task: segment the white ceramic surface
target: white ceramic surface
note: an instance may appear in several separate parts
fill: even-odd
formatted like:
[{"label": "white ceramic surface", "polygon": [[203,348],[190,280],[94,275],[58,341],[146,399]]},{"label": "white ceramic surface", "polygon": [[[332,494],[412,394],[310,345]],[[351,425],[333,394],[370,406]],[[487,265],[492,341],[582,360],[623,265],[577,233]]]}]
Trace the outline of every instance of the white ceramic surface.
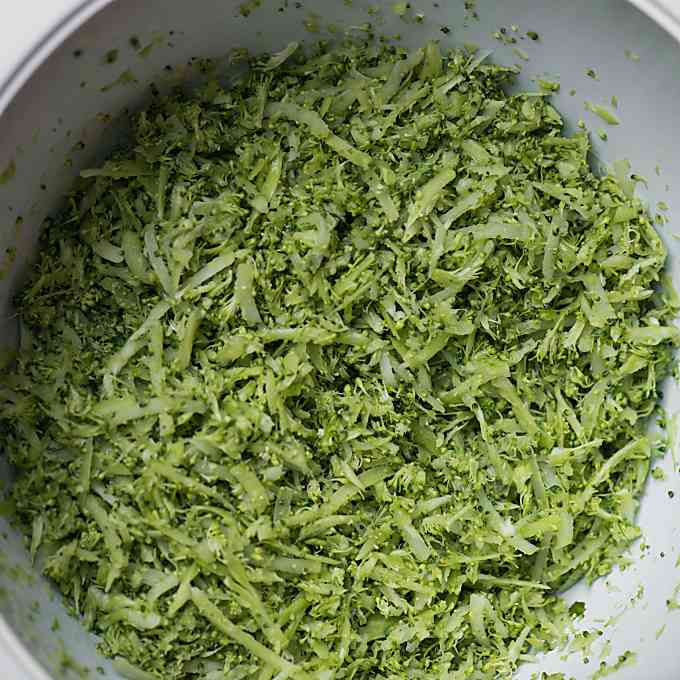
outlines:
[{"label": "white ceramic surface", "polygon": [[[252,51],[277,50],[293,39],[315,38],[304,33],[303,21],[310,10],[337,24],[356,25],[369,20],[368,7],[380,3],[356,0],[351,8],[339,1],[308,0],[300,9],[292,2],[284,13],[275,12],[284,0],[268,0],[247,19],[240,16],[236,0],[121,0],[97,13],[107,0],[26,0],[3,8],[0,41],[0,171],[12,160],[16,161],[17,177],[0,189],[0,253],[8,246],[18,246],[18,264],[0,284],[0,339],[4,344],[14,336],[10,299],[31,254],[42,218],[56,209],[74,174],[102,157],[117,142],[125,127],[123,118],[105,127],[96,114],[143,106],[151,80],[163,88],[197,76],[185,64],[191,56],[223,56],[231,47],[247,47]],[[626,156],[649,182],[644,194],[653,208],[660,199],[670,204],[671,223],[661,231],[672,254],[671,270],[677,286],[680,282],[680,243],[671,237],[680,205],[675,189],[680,186],[680,48],[668,34],[623,0],[478,0],[479,22],[465,19],[462,0],[441,0],[440,5],[412,0],[413,11],[422,10],[426,18],[422,24],[404,24],[387,8],[378,29],[389,35],[399,31],[410,46],[436,36],[453,45],[469,40],[495,50],[495,59],[506,64],[521,62],[513,52],[490,38],[492,30],[513,24],[541,33],[541,43],[521,42],[531,59],[523,67],[522,86],[533,87],[531,76],[547,73],[560,76],[562,91],[554,100],[572,127],[581,116],[593,129],[602,125],[582,108],[584,100],[597,101],[615,94],[619,98],[622,126],[609,129],[609,143],[595,142],[595,154],[603,163]],[[605,631],[589,664],[584,665],[578,656],[562,661],[559,654],[548,655],[536,668],[524,668],[519,676],[526,680],[535,669],[564,670],[579,680],[590,678],[600,662],[597,650],[610,640],[609,662],[629,648],[638,655],[637,664],[609,676],[615,680],[678,680],[680,676],[680,612],[669,612],[666,604],[680,578],[674,565],[680,553],[680,479],[669,455],[662,465],[668,475],[667,481],[651,482],[639,517],[649,549],[631,548],[633,567],[599,582],[589,591],[579,585],[569,597],[588,600],[587,627],[592,629],[613,616],[617,618]],[[78,677],[58,663],[63,650],[98,677],[95,668],[101,666],[114,678],[109,663],[96,654],[95,642],[66,612],[48,585],[31,571],[22,539],[0,520],[0,586],[7,593],[0,597],[0,671],[11,680],[42,680]],[[680,40],[680,1],[633,0]],[[132,34],[159,43],[148,59],[140,59],[126,44]],[[139,84],[99,91],[128,67],[134,71]],[[680,408],[680,391],[669,384],[665,401],[672,411]],[[102,55],[114,46],[122,51],[115,66],[102,66]],[[584,76],[590,66],[601,74],[598,82]],[[85,141],[85,151],[72,151],[76,140]],[[624,55],[626,49],[639,53],[639,62]],[[16,216],[24,216],[24,227],[15,231]],[[444,24],[455,29],[447,37],[439,31]],[[0,479],[10,476],[0,459]],[[164,65],[182,66],[168,76]],[[58,633],[50,629],[55,617],[61,623]],[[73,158],[73,167],[63,167],[66,156]],[[84,50],[76,61],[73,51]],[[634,597],[642,585],[645,594]]]}]

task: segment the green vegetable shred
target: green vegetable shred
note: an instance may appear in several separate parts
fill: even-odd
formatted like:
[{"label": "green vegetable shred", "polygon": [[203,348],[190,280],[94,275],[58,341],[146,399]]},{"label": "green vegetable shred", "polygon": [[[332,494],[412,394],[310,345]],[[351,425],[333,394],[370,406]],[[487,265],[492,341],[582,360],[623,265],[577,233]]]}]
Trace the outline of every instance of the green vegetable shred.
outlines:
[{"label": "green vegetable shred", "polygon": [[622,562],[626,546],[639,535],[635,514],[651,464],[664,442],[647,430],[680,335],[672,323],[679,301],[663,274],[666,251],[639,199],[626,162],[599,178],[588,168],[588,135],[562,136],[563,122],[545,94],[506,94],[517,69],[488,63],[484,53],[442,52],[435,42],[411,52],[370,43],[287,50],[261,58],[226,90],[213,82],[194,94],[159,98],[136,119],[133,145],[84,174],[62,214],[45,228],[39,261],[17,301],[23,338],[17,362],[3,380],[0,443],[20,473],[12,491],[17,523],[25,529],[35,562],[60,589],[125,677],[147,680],[448,680],[509,678],[522,660],[560,644],[573,615],[559,593],[581,578],[595,579]]}]

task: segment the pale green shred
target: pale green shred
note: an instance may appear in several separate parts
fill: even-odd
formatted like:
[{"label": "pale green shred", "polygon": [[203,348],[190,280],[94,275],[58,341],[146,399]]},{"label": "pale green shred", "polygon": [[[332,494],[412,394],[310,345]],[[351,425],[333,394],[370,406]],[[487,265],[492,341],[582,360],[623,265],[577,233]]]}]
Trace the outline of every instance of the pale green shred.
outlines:
[{"label": "pale green shred", "polygon": [[15,159],[11,159],[7,164],[0,173],[0,186],[5,185],[15,177],[17,171]]},{"label": "pale green shred", "polygon": [[294,41],[290,43],[282,50],[278,53],[271,55],[267,61],[262,64],[259,68],[264,71],[274,70],[280,66],[298,50],[300,44]]},{"label": "pale green shred", "polygon": [[537,82],[541,89],[547,92],[559,92],[561,87],[560,83],[556,81],[547,79],[538,79]]},{"label": "pale green shred", "polygon": [[663,271],[667,253],[638,198],[628,162],[615,163],[611,175],[598,178],[588,167],[589,140],[582,131],[569,138],[547,95],[558,83],[540,81],[544,93],[506,94],[517,70],[488,63],[488,53],[446,52],[433,42],[413,52],[371,43],[305,49],[293,43],[280,53],[251,60],[253,67],[226,91],[213,81],[194,94],[160,98],[136,118],[133,144],[81,178],[62,213],[45,228],[40,259],[18,300],[23,345],[15,366],[3,378],[0,443],[20,473],[12,491],[15,520],[26,532],[31,556],[95,633],[120,674],[131,680],[466,680],[510,678],[520,662],[562,644],[583,605],[569,607],[559,594],[582,577],[592,581],[621,563],[628,544],[640,535],[634,517],[651,464],[664,451],[663,437],[647,435],[680,335],[673,323],[679,301]]},{"label": "pale green shred", "polygon": [[157,677],[131,664],[122,657],[119,657],[113,660],[113,668],[126,680],[156,680]]},{"label": "pale green shred", "polygon": [[598,670],[591,676],[591,680],[601,680],[602,678],[609,677],[623,668],[629,667],[635,664],[636,660],[636,653],[631,651],[627,651],[620,655],[616,662],[610,664],[605,661],[601,661]]},{"label": "pale green shred", "polygon": [[575,678],[571,677],[567,679],[567,676],[563,673],[559,672],[555,673],[540,672],[542,673],[533,673],[530,680],[576,680]]},{"label": "pale green shred", "polygon": [[604,106],[598,104],[594,104],[590,102],[586,102],[586,108],[594,113],[604,121],[611,125],[619,125],[620,121],[618,117],[612,112]]},{"label": "pale green shred", "polygon": [[529,61],[530,59],[528,53],[520,48],[515,47],[512,50],[514,54],[524,61]]}]

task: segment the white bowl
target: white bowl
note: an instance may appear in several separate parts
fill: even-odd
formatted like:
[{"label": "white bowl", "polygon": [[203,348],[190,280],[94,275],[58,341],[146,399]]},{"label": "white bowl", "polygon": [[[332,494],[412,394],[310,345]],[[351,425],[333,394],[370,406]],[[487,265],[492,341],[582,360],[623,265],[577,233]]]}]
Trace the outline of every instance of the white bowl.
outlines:
[{"label": "white bowl", "polygon": [[[653,211],[660,200],[670,205],[670,223],[659,229],[671,253],[670,266],[676,285],[680,278],[680,242],[671,238],[680,177],[680,47],[670,34],[680,38],[680,24],[658,2],[636,0],[649,16],[622,0],[477,0],[478,21],[465,11],[463,0],[411,0],[410,18],[422,14],[422,22],[401,20],[391,9],[392,2],[323,0],[264,0],[260,8],[251,0],[248,18],[234,0],[118,0],[84,1],[55,26],[0,86],[0,172],[15,167],[14,177],[0,186],[0,253],[16,247],[16,258],[0,282],[0,335],[3,345],[13,345],[17,334],[10,301],[31,260],[42,221],[56,210],[78,171],[101,160],[124,137],[128,111],[138,110],[147,101],[152,81],[162,91],[201,80],[200,70],[191,57],[224,57],[232,48],[246,48],[253,53],[279,50],[290,41],[328,38],[327,26],[360,26],[370,21],[380,34],[402,34],[402,45],[419,45],[430,39],[440,39],[445,46],[473,42],[494,51],[497,62],[522,64],[521,87],[536,89],[531,77],[538,75],[558,76],[563,86],[553,100],[568,122],[567,133],[581,117],[593,129],[605,126],[583,104],[617,95],[622,125],[608,128],[609,142],[593,137],[596,164],[628,157],[637,173],[648,179],[641,192]],[[588,602],[584,628],[604,630],[586,665],[578,654],[561,661],[560,653],[550,654],[520,672],[521,679],[538,670],[563,671],[578,679],[590,678],[600,663],[599,651],[611,641],[610,662],[629,649],[637,654],[637,663],[616,672],[615,679],[677,680],[680,676],[680,616],[666,607],[680,576],[675,567],[680,543],[680,477],[670,454],[661,464],[668,477],[666,481],[650,481],[639,519],[648,549],[636,544],[629,550],[633,566],[597,582],[592,588],[577,586],[568,596]],[[62,662],[65,655],[96,678],[98,666],[115,678],[109,662],[96,653],[96,640],[69,616],[51,586],[31,568],[24,539],[0,519],[0,670],[15,680],[43,680],[73,677]],[[529,62],[490,35],[501,27],[516,36]],[[679,408],[680,395],[676,386],[668,383],[664,403],[671,412]],[[128,42],[133,35],[152,47],[148,56],[141,58]],[[307,33],[304,21],[313,16],[322,29],[321,35]],[[102,90],[128,71],[136,80]],[[119,49],[115,64],[103,63],[106,52]],[[10,472],[0,458],[0,480],[10,481]],[[539,33],[539,42],[526,38],[527,30]],[[588,68],[596,69],[598,81],[585,75]],[[370,7],[381,7],[379,14],[369,14]]]}]

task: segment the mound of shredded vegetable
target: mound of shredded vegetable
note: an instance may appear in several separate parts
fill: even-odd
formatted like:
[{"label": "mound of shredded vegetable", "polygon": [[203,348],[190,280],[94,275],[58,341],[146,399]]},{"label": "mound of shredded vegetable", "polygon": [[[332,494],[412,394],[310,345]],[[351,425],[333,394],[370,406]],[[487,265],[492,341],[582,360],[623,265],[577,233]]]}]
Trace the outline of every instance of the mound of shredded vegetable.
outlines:
[{"label": "mound of shredded vegetable", "polygon": [[82,177],[63,214],[44,230],[41,258],[18,301],[23,336],[17,364],[3,380],[0,443],[20,473],[12,492],[17,520],[30,536],[30,552],[127,677],[137,680],[447,680],[508,678],[522,661],[561,642],[571,616],[560,592],[583,577],[594,580],[625,560],[624,549],[637,537],[636,510],[652,461],[665,450],[663,436],[646,433],[680,334],[672,324],[679,301],[663,274],[666,252],[635,192],[627,163],[617,163],[611,176],[597,177],[588,166],[588,135],[562,136],[562,120],[544,94],[504,92],[516,72],[461,50],[445,54],[433,43],[409,53],[394,47],[352,44],[303,54],[294,44],[280,54],[260,59],[226,90],[213,81],[194,94],[159,98],[136,119],[133,145]]}]

